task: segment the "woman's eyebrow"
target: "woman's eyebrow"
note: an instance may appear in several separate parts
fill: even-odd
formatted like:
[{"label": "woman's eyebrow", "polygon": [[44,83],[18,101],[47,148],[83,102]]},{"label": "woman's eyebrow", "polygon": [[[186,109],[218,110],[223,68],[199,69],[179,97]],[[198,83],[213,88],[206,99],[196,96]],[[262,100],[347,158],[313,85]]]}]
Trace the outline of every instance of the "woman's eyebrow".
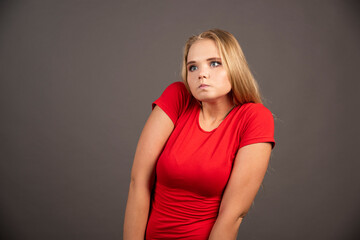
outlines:
[{"label": "woman's eyebrow", "polygon": [[[221,58],[217,57],[214,57],[206,59],[206,61],[218,60],[219,61],[220,60],[221,62]],[[197,62],[195,61],[191,61],[187,62],[186,66],[187,65],[192,64]]]}]

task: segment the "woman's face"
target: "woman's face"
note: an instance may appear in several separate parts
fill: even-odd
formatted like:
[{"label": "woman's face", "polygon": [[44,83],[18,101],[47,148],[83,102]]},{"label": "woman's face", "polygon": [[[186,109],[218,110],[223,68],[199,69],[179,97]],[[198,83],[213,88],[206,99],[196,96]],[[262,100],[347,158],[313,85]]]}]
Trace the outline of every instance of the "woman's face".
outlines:
[{"label": "woman's face", "polygon": [[212,102],[220,100],[228,100],[228,94],[231,90],[231,85],[226,70],[223,66],[221,57],[214,41],[210,39],[203,39],[201,40],[197,40],[189,49],[187,61],[187,79],[189,87],[193,96],[199,101]]}]

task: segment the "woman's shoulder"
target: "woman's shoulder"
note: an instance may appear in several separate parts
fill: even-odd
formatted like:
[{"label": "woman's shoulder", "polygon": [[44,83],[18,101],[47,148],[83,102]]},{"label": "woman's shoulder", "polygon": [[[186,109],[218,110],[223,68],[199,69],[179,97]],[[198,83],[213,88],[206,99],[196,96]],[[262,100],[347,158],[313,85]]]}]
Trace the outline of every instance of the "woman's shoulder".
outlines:
[{"label": "woman's shoulder", "polygon": [[177,81],[172,83],[167,86],[166,90],[171,91],[177,92],[181,91],[179,92],[184,92],[188,93],[188,91],[184,83],[179,81]]},{"label": "woman's shoulder", "polygon": [[240,119],[242,120],[239,128],[240,132],[240,147],[244,146],[248,144],[259,142],[271,142],[273,147],[275,146],[274,133],[274,118],[272,112],[266,107],[261,103],[247,103],[242,105],[243,113]]},{"label": "woman's shoulder", "polygon": [[184,83],[180,82],[173,82],[167,86],[159,98],[152,103],[152,108],[154,108],[156,104],[157,105],[173,120],[174,124],[176,123],[179,116],[183,114],[185,112],[189,105],[191,101],[191,95],[188,91]]},{"label": "woman's shoulder", "polygon": [[255,103],[249,102],[251,103],[246,103],[239,106],[239,109],[241,109],[243,113],[247,114],[248,115],[266,114],[267,116],[268,114],[272,115],[271,111],[261,103]]},{"label": "woman's shoulder", "polygon": [[246,103],[241,105],[237,106],[237,110],[235,114],[234,115],[234,121],[238,121],[244,124],[251,122],[273,122],[273,115],[271,111],[261,103]]},{"label": "woman's shoulder", "polygon": [[190,93],[183,82],[177,81],[168,85],[164,91],[163,94],[167,96],[170,98],[176,99],[184,104],[188,104],[191,99],[191,95]]}]

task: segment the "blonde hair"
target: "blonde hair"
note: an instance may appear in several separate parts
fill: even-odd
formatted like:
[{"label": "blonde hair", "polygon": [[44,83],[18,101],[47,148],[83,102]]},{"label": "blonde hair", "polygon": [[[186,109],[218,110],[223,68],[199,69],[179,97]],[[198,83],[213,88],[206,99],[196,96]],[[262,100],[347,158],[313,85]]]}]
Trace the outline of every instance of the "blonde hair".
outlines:
[{"label": "blonde hair", "polygon": [[222,63],[226,70],[232,88],[231,92],[234,104],[239,105],[250,102],[257,103],[262,103],[258,85],[251,72],[241,48],[235,37],[230,33],[226,31],[218,29],[212,29],[189,38],[185,44],[183,60],[182,71],[181,75],[184,83],[189,92],[191,93],[187,80],[187,76],[188,70],[186,64],[187,64],[188,52],[193,43],[199,40],[206,39],[213,40],[216,44],[222,60]]}]

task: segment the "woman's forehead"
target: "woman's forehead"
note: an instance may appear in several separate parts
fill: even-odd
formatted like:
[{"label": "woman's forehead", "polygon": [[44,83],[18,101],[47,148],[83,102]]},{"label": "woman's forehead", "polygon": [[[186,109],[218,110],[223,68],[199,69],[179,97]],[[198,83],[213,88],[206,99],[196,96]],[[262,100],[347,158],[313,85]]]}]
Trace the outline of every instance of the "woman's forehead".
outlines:
[{"label": "woman's forehead", "polygon": [[192,45],[189,50],[188,55],[188,61],[198,61],[203,59],[214,58],[220,58],[220,55],[217,47],[215,41],[214,41],[210,39],[200,39],[202,40],[198,40],[194,43]]}]

